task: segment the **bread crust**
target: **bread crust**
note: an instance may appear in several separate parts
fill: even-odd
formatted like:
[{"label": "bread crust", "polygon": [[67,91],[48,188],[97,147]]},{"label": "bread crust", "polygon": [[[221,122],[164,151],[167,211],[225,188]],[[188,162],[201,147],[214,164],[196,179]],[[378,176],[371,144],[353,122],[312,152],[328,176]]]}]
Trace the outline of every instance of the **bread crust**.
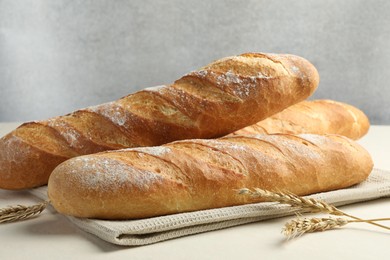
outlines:
[{"label": "bread crust", "polygon": [[61,213],[78,217],[109,219],[133,219],[251,203],[253,199],[237,194],[237,189],[258,187],[263,189],[289,191],[299,195],[305,195],[348,187],[365,180],[372,170],[373,162],[367,151],[354,141],[340,135],[329,135],[325,136],[308,134],[297,135],[283,134],[274,135],[234,136],[211,140],[186,140],[155,147],[135,148],[89,155],[71,159],[59,165],[50,176],[48,187],[48,194],[53,206]]},{"label": "bread crust", "polygon": [[360,139],[368,132],[370,125],[369,119],[364,112],[353,106],[345,103],[324,99],[323,100],[303,101],[289,107],[284,110],[257,123],[234,132],[230,135],[246,135],[261,134],[284,133],[299,134],[303,133],[322,134],[337,134],[345,136],[354,140]]},{"label": "bread crust", "polygon": [[[58,162],[77,156],[101,151],[132,147],[161,145],[172,141],[193,138],[211,138],[220,137],[246,126],[253,124],[294,104],[305,99],[313,93],[319,83],[319,76],[313,65],[305,59],[293,55],[248,53],[218,60],[201,69],[188,74],[171,84],[143,90],[109,103],[76,111],[70,114],[27,124],[21,126],[6,137],[0,139],[0,189],[27,189],[45,184],[53,167]],[[21,141],[12,146],[6,145],[7,139],[16,135]],[[22,141],[39,135],[43,139],[27,142]],[[56,131],[48,139],[43,133]],[[14,167],[10,162],[16,162],[19,167]],[[50,167],[46,165],[50,160]]]}]

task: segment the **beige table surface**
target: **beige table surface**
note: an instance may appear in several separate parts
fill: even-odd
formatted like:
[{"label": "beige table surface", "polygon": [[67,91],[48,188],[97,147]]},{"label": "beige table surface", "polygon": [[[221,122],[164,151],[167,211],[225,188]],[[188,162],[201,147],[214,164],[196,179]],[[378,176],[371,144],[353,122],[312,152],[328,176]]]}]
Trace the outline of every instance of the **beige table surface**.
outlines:
[{"label": "beige table surface", "polygon": [[[390,232],[364,224],[350,224],[341,229],[305,235],[297,239],[286,242],[280,232],[283,225],[289,217],[260,222],[181,238],[141,247],[122,247],[110,244],[80,230],[72,224],[65,218],[51,209],[43,212],[41,216],[31,220],[8,224],[0,224],[0,259],[152,259],[274,259],[390,259]],[[373,156],[375,167],[390,170],[390,126],[372,126],[368,135],[359,141]],[[344,211],[363,218],[390,217],[390,198],[341,207]],[[0,207],[17,204],[28,204],[38,201],[26,192],[20,192],[0,190]],[[17,123],[0,123],[0,137],[16,127]]]}]

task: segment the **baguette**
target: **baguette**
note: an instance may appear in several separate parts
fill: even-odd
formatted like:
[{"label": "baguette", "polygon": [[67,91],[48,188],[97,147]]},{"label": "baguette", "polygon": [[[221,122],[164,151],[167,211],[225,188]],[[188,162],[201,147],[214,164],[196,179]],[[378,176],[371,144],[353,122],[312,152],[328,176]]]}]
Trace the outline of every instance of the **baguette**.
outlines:
[{"label": "baguette", "polygon": [[284,110],[257,123],[234,132],[230,135],[249,135],[260,134],[283,133],[299,134],[303,133],[322,134],[336,134],[343,135],[354,140],[360,139],[368,132],[370,125],[369,119],[362,111],[355,107],[348,104],[331,100],[315,100],[311,101],[303,101],[287,108]]},{"label": "baguette", "polygon": [[306,134],[301,135],[275,134],[276,135],[234,136],[211,140],[186,140],[155,147],[132,148],[123,150],[107,152],[70,159],[60,165],[53,171],[48,184],[48,194],[52,204],[58,212],[78,217],[108,219],[133,219],[237,205],[254,202],[246,196],[237,195],[237,189],[258,187],[269,190],[289,191],[299,195],[304,195],[348,187],[363,181],[367,178],[373,167],[373,162],[368,152],[355,142],[343,136],[331,135],[326,136]]},{"label": "baguette", "polygon": [[130,147],[154,146],[177,140],[193,138],[213,138],[222,136],[249,125],[253,124],[298,102],[303,100],[312,94],[318,85],[319,77],[315,67],[305,59],[292,55],[284,55],[253,53],[249,53],[218,60],[199,70],[186,75],[169,85],[145,89],[113,102],[76,111],[70,114],[46,120],[26,123],[0,139],[0,189],[26,189],[46,184],[50,174],[57,165],[72,157],[104,151]]}]

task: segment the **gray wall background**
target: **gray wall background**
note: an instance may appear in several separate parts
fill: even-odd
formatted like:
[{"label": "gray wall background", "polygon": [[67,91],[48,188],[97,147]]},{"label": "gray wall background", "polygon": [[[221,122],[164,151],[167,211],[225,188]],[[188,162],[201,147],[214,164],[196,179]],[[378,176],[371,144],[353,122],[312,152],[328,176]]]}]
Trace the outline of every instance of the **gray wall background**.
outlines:
[{"label": "gray wall background", "polygon": [[320,86],[312,98],[330,98],[357,106],[367,113],[373,124],[390,124],[390,113],[388,103],[390,92],[388,81],[390,74],[390,0],[329,0],[321,1],[299,0],[292,1],[286,0],[273,1],[269,0],[190,1],[168,0],[161,1],[139,0],[128,1],[80,0],[0,0],[0,121],[21,121],[41,119],[67,113],[76,109],[113,100],[143,88],[171,82],[188,72],[207,64],[213,60],[226,56],[253,51],[297,54],[310,60],[318,68],[321,78]]}]

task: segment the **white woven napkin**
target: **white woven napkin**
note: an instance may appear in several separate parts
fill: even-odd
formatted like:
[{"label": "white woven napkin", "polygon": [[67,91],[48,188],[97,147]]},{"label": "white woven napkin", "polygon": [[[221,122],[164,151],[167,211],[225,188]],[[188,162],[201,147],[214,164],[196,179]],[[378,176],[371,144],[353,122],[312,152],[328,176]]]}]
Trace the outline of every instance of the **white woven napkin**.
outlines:
[{"label": "white woven napkin", "polygon": [[[137,246],[150,244],[170,239],[239,225],[293,214],[294,210],[288,206],[275,203],[264,202],[260,203],[206,210],[137,220],[119,221],[111,221],[68,217],[70,221],[82,229],[97,236],[102,239],[111,243],[128,246]],[[390,172],[378,169],[374,169],[368,179],[362,183],[349,188],[328,192],[320,193],[310,196],[338,206],[390,196]],[[31,191],[34,195],[47,200],[47,190],[45,186]]]}]

